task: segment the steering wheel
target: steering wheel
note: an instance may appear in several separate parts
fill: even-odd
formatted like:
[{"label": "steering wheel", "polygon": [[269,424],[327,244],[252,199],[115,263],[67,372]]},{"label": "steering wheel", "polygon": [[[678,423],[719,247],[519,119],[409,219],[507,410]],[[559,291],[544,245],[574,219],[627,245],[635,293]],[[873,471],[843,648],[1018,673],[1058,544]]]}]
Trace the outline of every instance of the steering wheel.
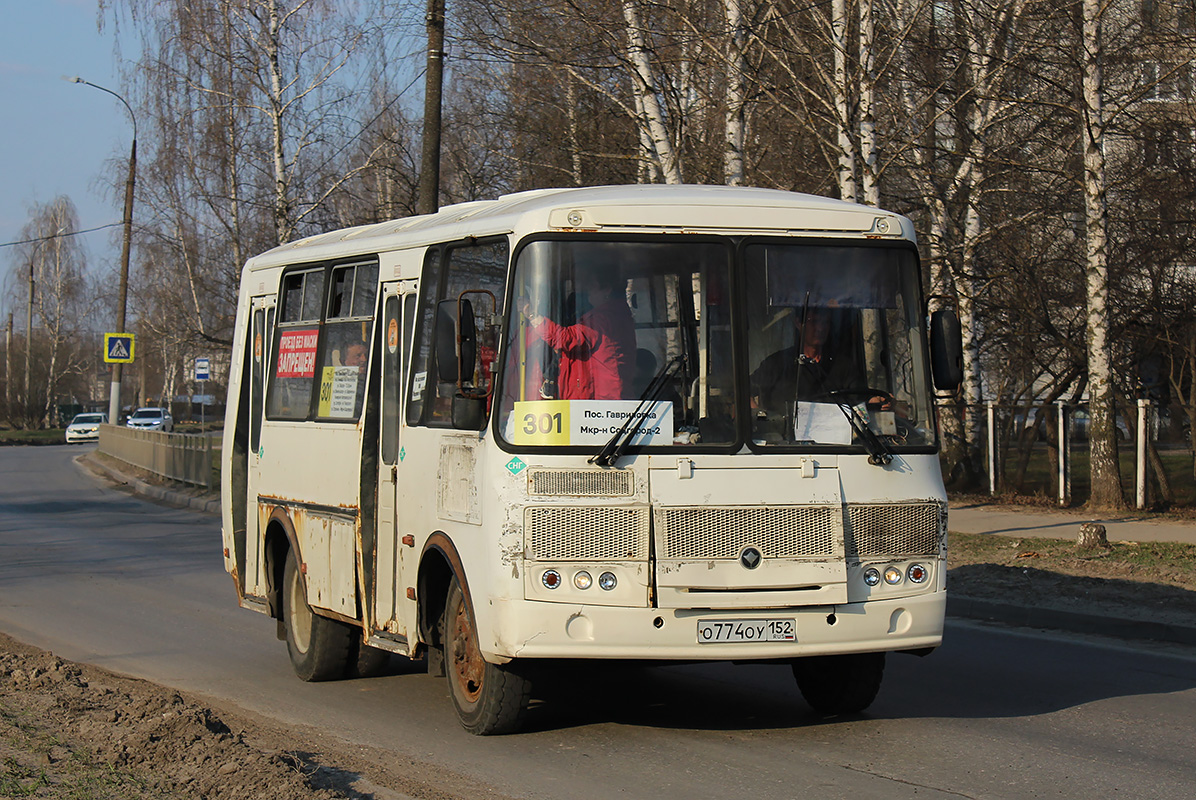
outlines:
[{"label": "steering wheel", "polygon": [[884,404],[892,406],[894,399],[892,394],[887,391],[871,387],[860,387],[825,391],[818,396],[819,400],[824,398],[836,402],[844,402],[853,398],[867,400],[878,397],[884,398]]}]

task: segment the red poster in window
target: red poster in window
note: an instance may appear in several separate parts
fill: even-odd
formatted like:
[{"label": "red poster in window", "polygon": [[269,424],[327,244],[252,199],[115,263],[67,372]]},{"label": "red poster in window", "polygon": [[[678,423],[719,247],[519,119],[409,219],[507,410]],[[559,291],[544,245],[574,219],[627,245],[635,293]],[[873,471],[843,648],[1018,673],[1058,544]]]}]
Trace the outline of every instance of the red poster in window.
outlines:
[{"label": "red poster in window", "polygon": [[314,376],[314,371],[318,337],[318,328],[302,330],[293,330],[281,332],[276,377],[281,378],[310,378]]}]

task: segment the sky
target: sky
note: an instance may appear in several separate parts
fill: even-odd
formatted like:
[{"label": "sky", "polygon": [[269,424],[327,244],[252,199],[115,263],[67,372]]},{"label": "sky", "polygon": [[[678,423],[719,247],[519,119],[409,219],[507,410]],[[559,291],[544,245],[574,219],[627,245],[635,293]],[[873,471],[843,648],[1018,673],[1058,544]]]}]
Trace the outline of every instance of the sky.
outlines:
[{"label": "sky", "polygon": [[[20,240],[20,229],[28,222],[32,203],[48,203],[59,195],[67,195],[77,207],[80,230],[122,222],[124,184],[116,191],[104,186],[106,163],[114,158],[126,165],[132,138],[132,123],[123,105],[110,95],[91,87],[62,80],[75,75],[122,94],[115,46],[116,36],[109,19],[101,33],[97,30],[97,0],[0,0],[0,106],[4,111],[0,128],[0,244]],[[92,275],[110,275],[119,257],[119,226],[80,236]],[[0,282],[7,288],[17,248],[0,246]],[[134,55],[136,41],[128,26],[121,31],[121,47],[126,55]]]}]

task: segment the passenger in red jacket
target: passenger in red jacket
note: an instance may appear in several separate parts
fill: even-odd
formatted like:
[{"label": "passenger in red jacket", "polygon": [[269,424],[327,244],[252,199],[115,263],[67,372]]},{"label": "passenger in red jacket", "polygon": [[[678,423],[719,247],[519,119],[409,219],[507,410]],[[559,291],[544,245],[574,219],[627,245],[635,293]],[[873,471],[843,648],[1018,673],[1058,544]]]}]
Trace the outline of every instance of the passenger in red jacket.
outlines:
[{"label": "passenger in red jacket", "polygon": [[563,326],[541,315],[529,313],[527,304],[523,309],[533,333],[559,353],[559,372],[557,380],[559,399],[595,399],[602,400],[635,399],[630,394],[635,368],[636,339],[634,322],[625,297],[625,281],[620,278],[616,269],[608,268],[584,273],[578,277],[578,290],[583,293],[590,307],[573,325]]}]

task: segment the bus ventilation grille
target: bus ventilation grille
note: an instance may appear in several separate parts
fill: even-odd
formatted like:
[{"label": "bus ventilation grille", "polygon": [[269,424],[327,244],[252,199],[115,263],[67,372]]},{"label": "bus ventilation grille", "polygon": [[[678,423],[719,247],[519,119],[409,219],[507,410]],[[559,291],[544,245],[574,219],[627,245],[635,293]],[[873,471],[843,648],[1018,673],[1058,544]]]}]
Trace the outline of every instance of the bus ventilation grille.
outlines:
[{"label": "bus ventilation grille", "polygon": [[610,496],[631,496],[634,492],[634,474],[631,470],[571,469],[545,469],[531,468],[527,474],[529,496],[549,497],[554,496],[578,496],[587,497]]},{"label": "bus ventilation grille", "polygon": [[647,507],[626,506],[618,507],[563,507],[530,507],[525,510],[525,542],[528,558],[534,560],[573,561],[606,561],[645,560],[648,554],[649,514]]},{"label": "bus ventilation grille", "polygon": [[667,559],[736,559],[747,545],[757,547],[765,558],[790,558],[833,557],[837,554],[836,537],[841,511],[839,506],[780,506],[776,507],[670,507],[657,509],[655,517],[659,557]]},{"label": "bus ventilation grille", "polygon": [[940,548],[941,506],[936,503],[915,504],[867,504],[850,505],[847,510],[845,529],[845,548],[847,556],[863,558],[878,556],[933,556],[938,554]]}]

